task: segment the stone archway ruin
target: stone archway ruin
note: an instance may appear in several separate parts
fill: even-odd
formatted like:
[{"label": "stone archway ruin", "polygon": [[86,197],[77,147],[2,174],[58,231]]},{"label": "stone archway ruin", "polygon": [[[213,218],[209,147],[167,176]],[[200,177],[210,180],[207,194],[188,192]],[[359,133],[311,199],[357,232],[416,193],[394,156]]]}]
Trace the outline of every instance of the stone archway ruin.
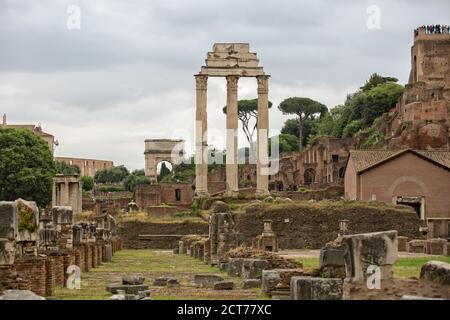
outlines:
[{"label": "stone archway ruin", "polygon": [[145,142],[145,174],[152,182],[157,181],[157,166],[159,162],[165,161],[169,162],[173,166],[178,163],[179,158],[183,156],[184,152],[184,140],[158,139],[146,139]]},{"label": "stone archway ruin", "polygon": [[202,66],[199,74],[195,75],[196,83],[196,153],[195,161],[196,165],[196,196],[208,196],[207,184],[208,164],[207,117],[207,83],[208,77],[225,77],[227,81],[227,101],[226,126],[227,130],[226,141],[226,194],[235,196],[238,192],[238,170],[237,151],[238,143],[237,139],[238,123],[237,111],[238,103],[238,81],[240,77],[253,77],[257,78],[258,108],[257,131],[257,154],[256,158],[257,172],[257,194],[268,194],[268,173],[269,169],[268,152],[268,81],[270,76],[265,74],[259,63],[256,53],[250,52],[248,43],[215,43],[212,52],[208,52],[205,66]]}]

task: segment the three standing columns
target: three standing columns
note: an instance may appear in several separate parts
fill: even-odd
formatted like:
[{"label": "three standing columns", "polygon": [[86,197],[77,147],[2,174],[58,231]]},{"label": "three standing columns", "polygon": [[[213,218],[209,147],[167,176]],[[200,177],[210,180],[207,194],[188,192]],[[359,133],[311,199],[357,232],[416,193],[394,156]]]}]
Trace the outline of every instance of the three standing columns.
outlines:
[{"label": "three standing columns", "polygon": [[[235,195],[239,192],[238,177],[238,95],[237,93],[239,76],[227,76],[227,98],[226,127],[227,131],[226,136],[226,180],[227,188],[226,193],[231,196]],[[207,180],[208,168],[207,118],[207,81],[208,77],[205,75],[196,75],[196,153],[195,157],[196,169],[196,196],[208,196]],[[258,88],[258,110],[257,133],[257,194],[268,194],[268,176],[269,172],[268,149],[268,75],[257,76]]]}]

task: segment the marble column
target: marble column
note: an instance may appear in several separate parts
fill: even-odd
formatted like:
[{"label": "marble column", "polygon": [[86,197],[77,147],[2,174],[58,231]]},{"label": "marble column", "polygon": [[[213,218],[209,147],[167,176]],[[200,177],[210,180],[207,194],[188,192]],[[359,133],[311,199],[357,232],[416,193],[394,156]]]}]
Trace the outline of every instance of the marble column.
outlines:
[{"label": "marble column", "polygon": [[227,112],[226,127],[227,131],[226,138],[226,177],[227,189],[226,191],[227,195],[232,196],[237,195],[239,189],[238,182],[238,153],[237,155],[238,140],[237,136],[238,132],[238,95],[237,93],[239,76],[227,76]]},{"label": "marble column", "polygon": [[257,188],[256,193],[262,195],[269,194],[268,186],[269,178],[268,140],[268,131],[269,127],[268,116],[269,103],[268,96],[268,85],[269,75],[257,76],[258,107],[257,130]]},{"label": "marble column", "polygon": [[208,166],[207,159],[208,146],[207,141],[207,83],[208,77],[203,75],[195,75],[196,83],[196,154],[195,158],[196,168],[196,195],[201,197],[208,196],[207,181]]}]

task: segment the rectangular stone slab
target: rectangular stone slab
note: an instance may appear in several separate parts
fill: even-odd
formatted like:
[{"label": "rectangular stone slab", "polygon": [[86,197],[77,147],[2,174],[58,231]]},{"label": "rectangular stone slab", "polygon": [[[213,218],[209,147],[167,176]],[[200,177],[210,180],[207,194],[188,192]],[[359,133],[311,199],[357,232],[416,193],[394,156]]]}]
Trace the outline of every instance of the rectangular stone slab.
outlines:
[{"label": "rectangular stone slab", "polygon": [[18,219],[17,206],[15,202],[4,201],[0,201],[0,238],[11,240],[15,239],[18,232]]}]

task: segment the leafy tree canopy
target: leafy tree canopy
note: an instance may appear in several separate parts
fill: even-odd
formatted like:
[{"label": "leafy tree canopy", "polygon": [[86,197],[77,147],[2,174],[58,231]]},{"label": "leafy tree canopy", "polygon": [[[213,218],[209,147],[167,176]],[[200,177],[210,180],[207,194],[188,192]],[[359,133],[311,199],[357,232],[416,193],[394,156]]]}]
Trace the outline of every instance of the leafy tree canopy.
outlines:
[{"label": "leafy tree canopy", "polygon": [[94,177],[96,183],[119,183],[123,181],[124,179],[130,175],[129,171],[122,165],[120,166],[116,166],[110,169],[106,169],[97,171]]},{"label": "leafy tree canopy", "polygon": [[58,174],[71,175],[76,174],[80,174],[80,168],[76,165],[71,165],[61,161],[55,161],[56,173]]},{"label": "leafy tree canopy", "polygon": [[50,204],[52,195],[52,181],[56,171],[53,156],[46,142],[34,133],[24,129],[0,128],[0,200],[12,201],[21,198],[36,202],[40,207],[44,207]]},{"label": "leafy tree canopy", "polygon": [[82,189],[87,192],[92,190],[94,186],[95,182],[94,183],[94,178],[93,178],[89,176],[83,176],[81,177],[82,185]]}]

